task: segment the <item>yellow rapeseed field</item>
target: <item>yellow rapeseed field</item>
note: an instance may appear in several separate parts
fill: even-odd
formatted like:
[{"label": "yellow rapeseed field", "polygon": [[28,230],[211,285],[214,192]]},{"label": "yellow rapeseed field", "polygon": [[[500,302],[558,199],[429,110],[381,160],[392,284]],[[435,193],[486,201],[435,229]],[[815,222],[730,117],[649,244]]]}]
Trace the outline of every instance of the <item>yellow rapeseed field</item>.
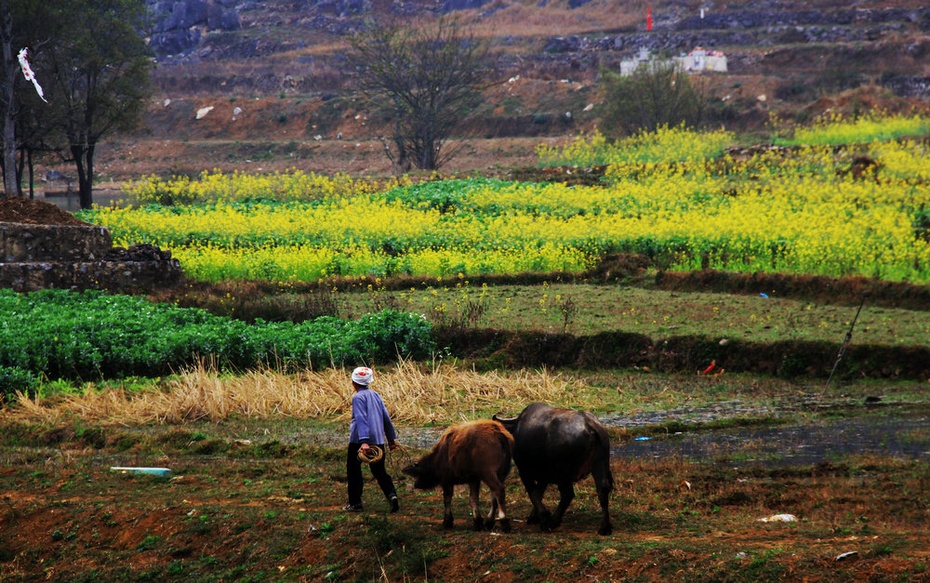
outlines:
[{"label": "yellow rapeseed field", "polygon": [[[419,184],[397,181],[380,185],[295,173],[264,176],[205,174],[200,181],[148,179],[136,187],[142,192],[160,192],[163,199],[190,199],[196,204],[97,209],[85,218],[110,228],[118,244],[150,243],[171,250],[191,277],[213,280],[245,278],[309,281],[332,275],[396,275],[446,276],[464,274],[567,271],[580,272],[594,265],[603,254],[620,251],[646,254],[662,269],[713,269],[873,277],[896,281],[930,282],[930,167],[926,143],[915,141],[875,141],[852,150],[816,145],[758,152],[748,159],[734,159],[723,153],[724,132],[704,134],[677,128],[608,145],[601,135],[578,141],[560,152],[584,161],[610,159],[602,186],[577,186],[471,179]],[[836,120],[819,126],[825,132],[846,122]],[[645,150],[662,153],[663,159],[640,155]],[[555,151],[541,151],[541,158],[554,159]],[[698,142],[712,147],[694,155]]]}]

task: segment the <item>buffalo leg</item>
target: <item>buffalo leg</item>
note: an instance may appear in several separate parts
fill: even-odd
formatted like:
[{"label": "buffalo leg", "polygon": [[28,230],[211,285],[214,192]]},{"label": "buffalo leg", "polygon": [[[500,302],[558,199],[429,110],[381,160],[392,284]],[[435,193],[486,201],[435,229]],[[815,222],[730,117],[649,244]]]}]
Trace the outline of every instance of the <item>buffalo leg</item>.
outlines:
[{"label": "buffalo leg", "polygon": [[452,499],[453,491],[453,485],[443,485],[442,490],[443,490],[444,512],[443,527],[446,529],[453,529]]},{"label": "buffalo leg", "polygon": [[495,520],[499,522],[502,532],[510,532],[510,523],[506,515],[505,505],[506,505],[505,499],[506,491],[504,483],[499,480],[496,476],[491,476],[485,482],[488,486],[491,493],[491,508],[486,520],[485,526],[488,530],[492,530]]},{"label": "buffalo leg", "polygon": [[541,528],[545,530],[549,522],[550,512],[545,506],[543,499],[548,484],[544,482],[527,479],[522,479],[526,490],[532,505],[532,509],[527,521],[528,524],[540,524]]},{"label": "buffalo leg", "polygon": [[484,529],[484,523],[479,512],[479,498],[481,481],[476,479],[468,483],[470,492],[469,498],[472,512],[473,523],[473,527],[476,531]]},{"label": "buffalo leg", "polygon": [[551,517],[549,521],[549,528],[556,528],[560,526],[564,515],[574,498],[575,494],[572,482],[559,482],[558,487],[560,494],[560,499],[555,512]]},{"label": "buffalo leg", "polygon": [[610,519],[608,505],[610,494],[613,488],[613,478],[607,463],[595,465],[592,472],[602,513],[602,518],[598,533],[604,536],[612,534],[612,525]]}]

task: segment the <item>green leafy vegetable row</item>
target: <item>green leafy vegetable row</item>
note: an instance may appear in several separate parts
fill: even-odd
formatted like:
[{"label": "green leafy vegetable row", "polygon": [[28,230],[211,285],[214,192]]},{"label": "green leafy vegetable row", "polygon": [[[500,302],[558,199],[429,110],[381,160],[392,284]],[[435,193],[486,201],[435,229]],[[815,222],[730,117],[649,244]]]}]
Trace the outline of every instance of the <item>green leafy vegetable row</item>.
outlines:
[{"label": "green leafy vegetable row", "polygon": [[300,323],[259,321],[253,324],[211,314],[203,310],[151,303],[140,297],[107,294],[95,291],[77,292],[50,290],[22,294],[0,289],[0,393],[6,378],[11,391],[27,382],[32,374],[52,379],[81,379],[117,378],[131,375],[152,376],[166,375],[205,358],[225,369],[244,369],[269,364],[279,367],[338,366],[389,361],[401,356],[416,358],[428,357],[434,349],[430,322],[418,315],[387,310],[350,321],[327,316]]}]

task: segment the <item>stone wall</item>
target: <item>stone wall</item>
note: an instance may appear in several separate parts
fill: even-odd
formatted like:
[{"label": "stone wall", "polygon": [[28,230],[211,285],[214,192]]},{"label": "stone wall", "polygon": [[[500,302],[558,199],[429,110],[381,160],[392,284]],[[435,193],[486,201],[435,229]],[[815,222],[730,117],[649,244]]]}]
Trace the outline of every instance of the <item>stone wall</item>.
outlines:
[{"label": "stone wall", "polygon": [[104,227],[65,226],[61,225],[40,225],[17,223],[0,223],[0,259],[3,263],[24,262],[102,260],[112,246],[110,232]]},{"label": "stone wall", "polygon": [[90,226],[37,225],[14,223],[0,223],[0,287],[23,292],[51,288],[80,290],[87,289],[103,289],[119,292],[137,292],[166,287],[176,284],[180,280],[181,270],[178,261],[171,258],[170,253],[149,245],[141,245],[126,249],[112,246],[110,233],[106,228]]}]

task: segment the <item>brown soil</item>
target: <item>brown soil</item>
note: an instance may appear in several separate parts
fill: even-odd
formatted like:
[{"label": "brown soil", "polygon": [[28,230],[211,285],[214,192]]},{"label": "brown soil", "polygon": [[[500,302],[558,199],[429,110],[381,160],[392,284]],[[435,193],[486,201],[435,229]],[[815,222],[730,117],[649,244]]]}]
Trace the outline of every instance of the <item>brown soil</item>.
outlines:
[{"label": "brown soil", "polygon": [[45,225],[83,226],[92,226],[87,223],[78,219],[70,213],[53,204],[14,196],[0,197],[0,222]]},{"label": "brown soil", "polygon": [[[695,464],[682,460],[617,460],[611,464],[617,485],[611,499],[615,533],[607,538],[595,534],[598,517],[591,479],[582,480],[562,526],[548,534],[525,522],[530,505],[514,471],[507,481],[507,511],[515,523],[510,534],[469,531],[466,489],[458,488],[454,500],[455,528],[449,532],[441,528],[441,491],[415,493],[390,459],[389,467],[401,494],[401,512],[390,515],[374,481],[365,484],[365,513],[342,512],[345,494],[343,449],[318,448],[307,436],[290,446],[274,440],[278,424],[268,424],[263,438],[239,425],[239,435],[251,439],[224,440],[216,426],[188,428],[152,427],[150,440],[160,446],[156,457],[139,435],[114,429],[92,430],[45,448],[10,448],[0,475],[4,503],[0,518],[0,580],[317,581],[757,581],[764,580],[825,581],[898,580],[927,581],[926,465],[915,462],[862,458],[801,468],[731,467],[730,463]],[[169,478],[119,473],[109,466],[165,466],[173,470]],[[761,522],[761,518],[786,513],[797,516],[797,523]],[[481,501],[485,509],[489,494],[483,489]],[[552,487],[546,501],[555,504]]]}]

